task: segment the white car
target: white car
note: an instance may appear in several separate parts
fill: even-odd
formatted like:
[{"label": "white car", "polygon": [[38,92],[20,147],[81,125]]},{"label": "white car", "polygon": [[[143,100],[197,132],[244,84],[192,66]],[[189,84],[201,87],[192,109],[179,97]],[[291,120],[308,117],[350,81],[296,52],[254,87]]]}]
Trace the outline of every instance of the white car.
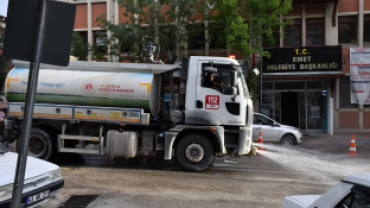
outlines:
[{"label": "white car", "polygon": [[285,197],[281,208],[370,208],[370,173],[360,173],[362,174],[357,174],[346,177],[344,179],[322,195],[313,195],[291,196]]},{"label": "white car", "polygon": [[258,141],[260,132],[262,126],[262,136],[263,142],[274,142],[279,143],[283,145],[292,145],[297,144],[302,142],[302,135],[299,128],[294,127],[280,124],[274,120],[263,114],[255,113],[254,112],[253,129],[253,141]]},{"label": "white car", "polygon": [[[21,200],[21,207],[28,207],[26,208],[34,207],[46,201],[50,196],[56,194],[64,185],[64,181],[62,178],[60,169],[57,165],[32,157],[27,157],[27,160],[25,176],[23,192]],[[0,208],[10,208],[13,186],[15,175],[15,170],[16,170],[18,154],[8,151],[4,144],[0,143]]]}]

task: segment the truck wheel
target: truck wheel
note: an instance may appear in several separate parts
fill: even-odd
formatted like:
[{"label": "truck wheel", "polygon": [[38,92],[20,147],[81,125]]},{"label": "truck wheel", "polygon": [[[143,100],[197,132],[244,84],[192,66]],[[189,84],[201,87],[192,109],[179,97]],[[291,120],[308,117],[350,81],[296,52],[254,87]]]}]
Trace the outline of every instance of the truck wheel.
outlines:
[{"label": "truck wheel", "polygon": [[176,158],[180,166],[184,169],[190,171],[202,171],[208,168],[213,162],[215,157],[215,153],[214,148],[212,144],[205,136],[196,134],[192,134],[184,137],[180,141],[177,145],[175,150]]},{"label": "truck wheel", "polygon": [[[36,127],[32,127],[31,132],[30,139],[28,149],[28,153],[27,155],[41,159],[46,160],[50,159],[55,150],[56,146],[55,147],[55,142],[53,141],[51,133],[48,132],[41,128]],[[18,153],[21,148],[21,144],[18,139],[17,143],[17,147]]]}]

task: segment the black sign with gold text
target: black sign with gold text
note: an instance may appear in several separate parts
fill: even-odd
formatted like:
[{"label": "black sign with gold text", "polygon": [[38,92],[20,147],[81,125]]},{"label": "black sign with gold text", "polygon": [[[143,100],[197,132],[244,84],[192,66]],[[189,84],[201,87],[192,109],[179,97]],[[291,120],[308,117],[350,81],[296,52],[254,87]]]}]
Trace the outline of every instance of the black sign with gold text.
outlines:
[{"label": "black sign with gold text", "polygon": [[270,52],[271,56],[270,58],[263,58],[263,65],[262,69],[263,73],[290,73],[294,72],[298,73],[303,72],[334,72],[342,70],[342,46],[325,46],[321,47],[306,47],[288,48],[284,48],[264,49]]}]

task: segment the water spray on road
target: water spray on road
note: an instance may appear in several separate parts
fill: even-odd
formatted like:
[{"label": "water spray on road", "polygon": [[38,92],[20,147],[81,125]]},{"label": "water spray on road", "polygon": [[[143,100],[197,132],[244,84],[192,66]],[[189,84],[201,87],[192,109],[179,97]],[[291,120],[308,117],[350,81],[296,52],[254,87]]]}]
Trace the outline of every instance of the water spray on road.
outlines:
[{"label": "water spray on road", "polygon": [[[261,157],[265,157],[277,163],[285,166],[293,171],[298,171],[311,177],[317,178],[323,181],[328,182],[336,182],[337,180],[351,174],[370,171],[370,166],[365,164],[358,158],[350,158],[346,156],[338,157],[338,154],[334,155],[311,150],[304,149],[296,146],[285,146],[269,144],[264,144],[258,143],[254,145],[258,146],[257,154]],[[263,150],[259,149],[263,148]]]}]

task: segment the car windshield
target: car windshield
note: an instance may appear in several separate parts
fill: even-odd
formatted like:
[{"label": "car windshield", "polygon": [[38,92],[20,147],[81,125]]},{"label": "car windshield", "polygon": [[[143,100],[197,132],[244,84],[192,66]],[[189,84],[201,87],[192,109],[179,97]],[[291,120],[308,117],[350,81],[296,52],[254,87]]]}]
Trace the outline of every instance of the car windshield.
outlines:
[{"label": "car windshield", "polygon": [[1,141],[0,144],[0,154],[3,154],[8,151],[6,145],[5,147],[5,143],[4,145]]}]

